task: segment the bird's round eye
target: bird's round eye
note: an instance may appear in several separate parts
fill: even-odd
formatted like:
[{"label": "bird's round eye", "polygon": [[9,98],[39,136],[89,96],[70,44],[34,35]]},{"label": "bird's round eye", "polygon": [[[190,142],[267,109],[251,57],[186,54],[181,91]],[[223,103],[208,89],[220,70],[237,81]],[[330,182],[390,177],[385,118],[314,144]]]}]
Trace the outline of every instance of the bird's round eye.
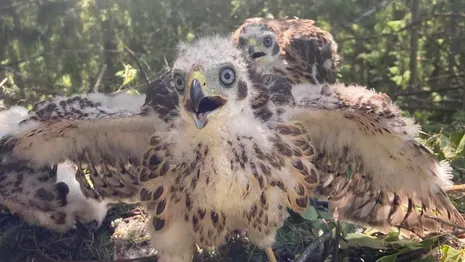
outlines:
[{"label": "bird's round eye", "polygon": [[234,83],[235,79],[235,73],[232,68],[228,67],[224,68],[223,68],[220,73],[220,81],[223,86],[228,87],[232,85]]},{"label": "bird's round eye", "polygon": [[180,92],[182,92],[184,90],[185,86],[184,78],[179,74],[178,74],[174,76],[174,84],[176,89]]},{"label": "bird's round eye", "polygon": [[269,36],[268,36],[264,38],[263,41],[263,45],[268,48],[271,47],[272,43],[273,42],[271,37]]}]

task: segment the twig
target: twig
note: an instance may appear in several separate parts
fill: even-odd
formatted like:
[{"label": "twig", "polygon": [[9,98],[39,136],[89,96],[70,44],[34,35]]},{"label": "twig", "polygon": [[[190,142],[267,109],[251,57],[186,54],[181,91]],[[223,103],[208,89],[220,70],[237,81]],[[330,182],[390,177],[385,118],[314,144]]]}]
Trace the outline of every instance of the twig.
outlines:
[{"label": "twig", "polygon": [[9,78],[4,78],[0,83],[0,88],[3,87],[3,86],[7,80]]},{"label": "twig", "polygon": [[465,192],[465,184],[461,184],[459,185],[454,185],[446,189],[446,192],[449,193]]},{"label": "twig", "polygon": [[250,252],[247,262],[250,262],[253,256],[256,246],[254,245],[252,250]]},{"label": "twig", "polygon": [[325,241],[324,240],[323,251],[320,257],[320,262],[322,262],[326,261],[326,260],[330,253],[330,249],[332,241],[332,239],[329,239]]},{"label": "twig", "polygon": [[31,230],[33,231],[33,237],[32,235],[34,243],[34,244],[36,248],[36,249],[42,257],[48,261],[55,262],[59,262],[59,260],[54,259],[43,252],[40,248],[37,242],[36,236],[35,233],[35,229]]},{"label": "twig", "polygon": [[457,229],[465,230],[465,227],[460,226],[450,222],[445,221],[442,219],[437,217],[433,217],[428,215],[425,215],[425,218],[431,219],[436,221],[447,225]]},{"label": "twig", "polygon": [[454,17],[454,16],[459,17],[465,17],[465,13],[445,12],[443,13],[434,13],[435,16],[439,16]]},{"label": "twig", "polygon": [[373,6],[362,14],[358,16],[355,20],[350,23],[350,25],[357,23],[361,20],[366,17],[371,16],[379,11],[383,10],[392,3],[396,1],[395,0],[391,0],[389,1],[385,1],[381,2],[377,5],[375,5]]},{"label": "twig", "polygon": [[30,4],[37,2],[39,0],[31,0],[27,1],[19,3],[12,4],[0,7],[0,12],[19,7]]},{"label": "twig", "polygon": [[108,65],[104,64],[99,74],[96,82],[92,89],[91,89],[89,93],[93,93],[98,92],[100,86],[104,75]]},{"label": "twig", "polygon": [[297,262],[303,262],[307,261],[308,258],[312,256],[316,249],[318,249],[321,245],[332,237],[332,232],[330,231],[326,231],[326,232],[322,234],[322,235],[311,242],[309,246],[307,246],[300,256],[294,261]]},{"label": "twig", "polygon": [[126,51],[131,54],[131,55],[134,59],[136,63],[136,64],[141,72],[141,73],[143,76],[147,86],[147,89],[150,85],[150,83],[147,75],[143,69],[139,61],[139,60],[133,51],[126,46],[125,47]]},{"label": "twig", "polygon": [[455,112],[459,109],[447,108],[443,107],[425,106],[420,106],[422,105],[416,106],[402,106],[401,104],[400,108],[403,110],[435,110],[445,112]]},{"label": "twig", "polygon": [[[142,257],[143,258],[126,259],[110,261],[108,260],[87,260],[71,261],[74,262],[150,262],[154,262],[158,261],[158,256],[156,255],[152,255],[154,256]],[[70,260],[69,262],[71,262]]]},{"label": "twig", "polygon": [[414,91],[400,92],[394,95],[397,96],[403,96],[416,95],[429,94],[434,92],[438,93],[445,92],[462,89],[463,87],[462,85],[458,85],[460,86],[456,86],[447,88],[441,88],[429,90]]},{"label": "twig", "polygon": [[456,236],[454,237],[460,238],[465,234],[465,230],[456,230],[452,232],[451,235]]},{"label": "twig", "polygon": [[336,220],[336,226],[335,224],[336,229],[334,243],[334,247],[332,255],[332,261],[333,261],[337,262],[338,260],[339,249],[340,233],[340,221],[338,220]]}]

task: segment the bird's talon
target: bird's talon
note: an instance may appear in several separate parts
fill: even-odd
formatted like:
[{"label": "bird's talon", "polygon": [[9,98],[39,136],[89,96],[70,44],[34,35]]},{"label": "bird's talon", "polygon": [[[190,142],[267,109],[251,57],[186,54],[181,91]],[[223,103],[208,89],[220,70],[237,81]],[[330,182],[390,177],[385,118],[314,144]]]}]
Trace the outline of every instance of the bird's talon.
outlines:
[{"label": "bird's talon", "polygon": [[267,247],[269,248],[266,248],[265,252],[269,262],[277,262],[277,260],[271,247]]}]

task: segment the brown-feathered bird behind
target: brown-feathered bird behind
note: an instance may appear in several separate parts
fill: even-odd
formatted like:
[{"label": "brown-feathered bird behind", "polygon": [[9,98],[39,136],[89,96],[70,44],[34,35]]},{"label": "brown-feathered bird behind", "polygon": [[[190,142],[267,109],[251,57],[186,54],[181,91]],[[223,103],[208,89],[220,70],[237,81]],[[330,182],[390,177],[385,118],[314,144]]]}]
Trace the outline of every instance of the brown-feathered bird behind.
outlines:
[{"label": "brown-feathered bird behind", "polygon": [[305,19],[272,19],[255,17],[247,19],[233,32],[233,37],[236,44],[247,51],[252,58],[266,71],[270,70],[274,73],[286,77],[294,84],[304,83],[321,84],[329,83],[331,84],[336,82],[337,72],[341,58],[337,50],[337,44],[330,33],[316,26],[313,20]]}]

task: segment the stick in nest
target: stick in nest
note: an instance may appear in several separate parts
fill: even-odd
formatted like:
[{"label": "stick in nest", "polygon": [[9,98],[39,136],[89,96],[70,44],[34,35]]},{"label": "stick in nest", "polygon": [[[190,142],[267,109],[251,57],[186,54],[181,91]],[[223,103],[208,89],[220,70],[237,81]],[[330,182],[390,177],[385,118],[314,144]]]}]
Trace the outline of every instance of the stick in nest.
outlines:
[{"label": "stick in nest", "polygon": [[463,192],[461,193],[465,192],[465,184],[461,184],[457,185],[454,185],[446,189],[446,192],[449,193],[456,193]]},{"label": "stick in nest", "polygon": [[311,242],[305,249],[302,253],[295,261],[296,262],[303,262],[307,261],[310,256],[326,241],[332,237],[332,232],[330,231],[328,231],[322,234],[322,235]]}]

